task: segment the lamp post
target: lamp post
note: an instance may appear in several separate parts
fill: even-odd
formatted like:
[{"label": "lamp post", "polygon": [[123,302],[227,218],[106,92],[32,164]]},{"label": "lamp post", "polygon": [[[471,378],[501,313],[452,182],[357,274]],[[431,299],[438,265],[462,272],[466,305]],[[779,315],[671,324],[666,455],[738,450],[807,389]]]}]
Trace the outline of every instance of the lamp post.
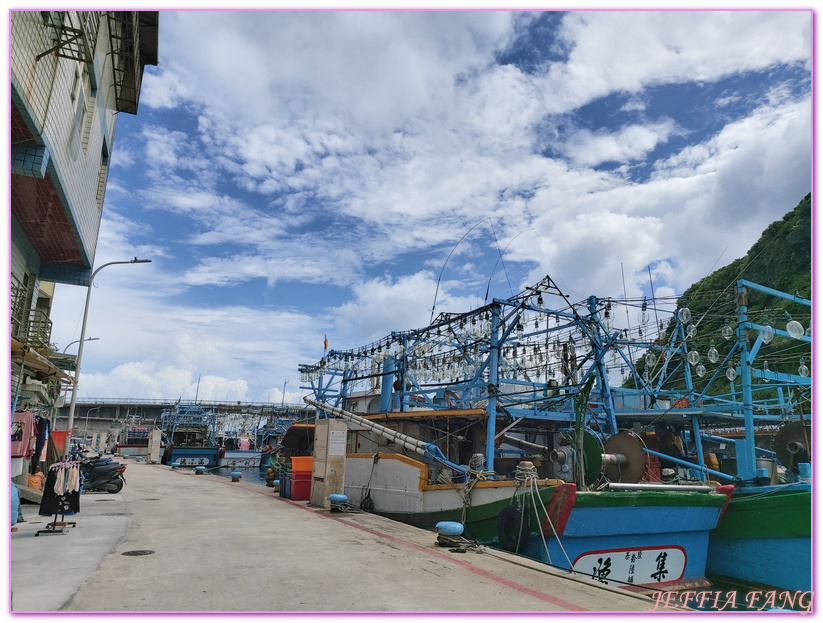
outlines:
[{"label": "lamp post", "polygon": [[70,438],[73,426],[76,401],[79,385],[79,378],[84,344],[86,340],[85,335],[92,287],[94,278],[100,270],[110,265],[119,264],[151,263],[150,259],[140,259],[136,258],[126,261],[117,261],[104,264],[96,269],[91,275],[88,287],[82,324],[78,351],[75,362],[74,385],[69,409],[66,434],[67,438],[64,448],[63,456],[67,457],[70,450]]},{"label": "lamp post", "polygon": [[[69,346],[70,346],[76,343],[80,342],[80,340],[77,340],[70,342],[64,349],[63,353],[65,354]],[[101,338],[94,337],[90,337],[85,339],[86,342],[99,340]]]},{"label": "lamp post", "polygon": [[100,406],[87,409],[85,420],[84,431],[84,443],[86,442],[85,441],[88,436],[88,423],[89,415],[90,411],[94,410],[98,410],[102,409],[102,405]]}]

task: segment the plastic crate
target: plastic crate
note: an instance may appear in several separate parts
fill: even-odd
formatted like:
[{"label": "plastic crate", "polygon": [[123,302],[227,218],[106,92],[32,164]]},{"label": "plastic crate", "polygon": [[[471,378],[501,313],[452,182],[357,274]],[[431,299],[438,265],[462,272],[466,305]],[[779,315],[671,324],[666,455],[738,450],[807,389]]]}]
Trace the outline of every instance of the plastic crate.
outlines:
[{"label": "plastic crate", "polygon": [[294,481],[311,481],[312,475],[312,471],[293,471],[290,478]]},{"label": "plastic crate", "polygon": [[305,501],[310,500],[311,490],[311,480],[305,481],[292,481],[291,486],[291,494],[290,499],[297,501]]},{"label": "plastic crate", "polygon": [[311,472],[313,468],[313,457],[310,456],[306,457],[291,457],[291,468],[293,472]]}]

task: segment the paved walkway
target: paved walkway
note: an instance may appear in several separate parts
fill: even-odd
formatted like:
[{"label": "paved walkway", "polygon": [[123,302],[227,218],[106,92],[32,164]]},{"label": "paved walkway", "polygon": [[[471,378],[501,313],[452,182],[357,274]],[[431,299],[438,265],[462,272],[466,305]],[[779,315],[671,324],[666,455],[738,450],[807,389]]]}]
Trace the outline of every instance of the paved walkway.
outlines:
[{"label": "paved walkway", "polygon": [[[37,506],[24,505],[25,520],[11,536],[11,582],[13,611],[192,611],[303,612],[382,611],[395,612],[518,611],[522,612],[647,611],[654,606],[651,600],[561,572],[511,554],[485,548],[483,552],[454,553],[435,544],[435,533],[364,513],[331,513],[282,498],[263,485],[140,463],[128,459],[127,486],[117,495],[84,493],[76,525],[64,534],[34,536],[50,519],[37,515]],[[148,552],[144,555],[123,555],[129,552]]]}]

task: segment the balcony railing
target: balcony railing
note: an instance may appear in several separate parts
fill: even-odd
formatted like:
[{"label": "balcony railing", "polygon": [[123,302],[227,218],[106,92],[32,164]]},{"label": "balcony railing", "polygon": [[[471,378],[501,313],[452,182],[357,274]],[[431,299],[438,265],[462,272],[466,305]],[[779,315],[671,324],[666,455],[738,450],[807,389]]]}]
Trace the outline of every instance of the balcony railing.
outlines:
[{"label": "balcony railing", "polygon": [[35,309],[33,310],[27,307],[27,292],[25,287],[12,285],[11,290],[11,337],[21,342],[36,348],[49,348],[51,343],[52,322],[44,311]]}]

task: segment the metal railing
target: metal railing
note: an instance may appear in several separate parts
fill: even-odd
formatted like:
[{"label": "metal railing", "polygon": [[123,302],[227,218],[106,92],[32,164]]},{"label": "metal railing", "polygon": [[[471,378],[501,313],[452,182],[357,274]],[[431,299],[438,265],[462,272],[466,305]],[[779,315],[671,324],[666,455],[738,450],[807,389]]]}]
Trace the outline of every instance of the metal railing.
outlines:
[{"label": "metal railing", "polygon": [[[239,407],[270,408],[277,411],[298,410],[304,411],[310,409],[304,404],[257,402],[249,402],[241,401],[239,405],[237,401],[207,401],[179,400],[181,405],[192,405],[196,404],[201,406],[218,408],[222,406],[235,409]],[[78,397],[76,404],[78,407],[88,405],[120,405],[124,406],[137,405],[153,405],[158,406],[173,405],[177,403],[179,399],[114,398]]]},{"label": "metal railing", "polygon": [[11,337],[36,348],[49,348],[51,343],[52,322],[47,314],[42,310],[28,308],[26,304],[27,298],[27,291],[25,287],[11,285]]}]

